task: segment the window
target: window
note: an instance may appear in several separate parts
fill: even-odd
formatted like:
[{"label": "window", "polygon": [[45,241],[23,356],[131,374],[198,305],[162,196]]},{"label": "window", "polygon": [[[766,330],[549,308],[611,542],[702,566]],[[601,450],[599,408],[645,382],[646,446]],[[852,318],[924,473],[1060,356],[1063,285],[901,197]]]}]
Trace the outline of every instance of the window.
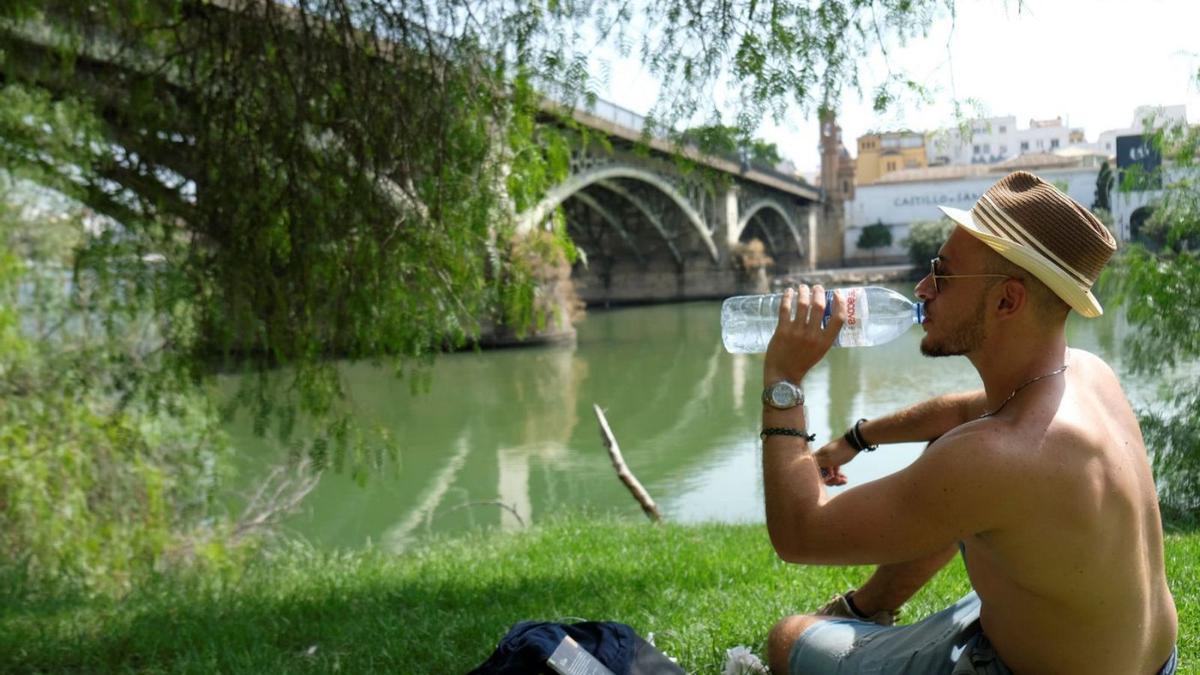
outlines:
[{"label": "window", "polygon": [[977,144],[973,146],[973,154],[979,154],[981,151],[981,146]]},{"label": "window", "polygon": [[1006,133],[1006,126],[1002,125],[998,126],[998,131],[1001,135],[1002,134]]},{"label": "window", "polygon": [[1051,139],[1050,143],[1050,147],[1051,149],[1058,148],[1059,146],[1059,139]]},{"label": "window", "polygon": [[894,171],[896,168],[896,163],[893,161],[888,161],[887,164],[887,170],[890,171]]},{"label": "window", "polygon": [[1007,146],[1003,144],[999,146],[999,153],[1002,155],[1006,155],[1008,151],[1007,150]]},{"label": "window", "polygon": [[1029,142],[1027,141],[1023,141],[1020,143],[1020,147],[1021,151],[1028,151],[1029,149]]}]

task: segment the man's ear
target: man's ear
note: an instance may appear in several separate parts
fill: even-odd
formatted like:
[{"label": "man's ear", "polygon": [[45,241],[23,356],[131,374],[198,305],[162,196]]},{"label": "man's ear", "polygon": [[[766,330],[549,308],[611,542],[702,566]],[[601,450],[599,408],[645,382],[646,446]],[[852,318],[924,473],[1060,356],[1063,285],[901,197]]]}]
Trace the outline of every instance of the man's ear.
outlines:
[{"label": "man's ear", "polygon": [[1029,295],[1024,283],[1020,279],[1010,278],[1000,284],[1000,294],[996,302],[997,316],[1002,319],[1014,316],[1029,303]]}]

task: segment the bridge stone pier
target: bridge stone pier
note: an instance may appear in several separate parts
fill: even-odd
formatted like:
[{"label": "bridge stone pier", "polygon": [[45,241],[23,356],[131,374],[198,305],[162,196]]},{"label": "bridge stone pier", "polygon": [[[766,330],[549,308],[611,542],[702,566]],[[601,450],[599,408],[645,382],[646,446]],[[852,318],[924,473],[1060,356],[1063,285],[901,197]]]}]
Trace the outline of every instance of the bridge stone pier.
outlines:
[{"label": "bridge stone pier", "polygon": [[[766,290],[767,275],[799,274],[820,264],[817,236],[822,214],[821,191],[788,175],[725,158],[708,156],[684,149],[689,163],[679,161],[679,149],[662,140],[639,146],[642,118],[611,105],[589,112],[575,111],[575,120],[608,136],[608,144],[574,142],[568,178],[548,191],[543,199],[518,217],[522,230],[551,226],[552,218],[565,218],[566,230],[581,254],[571,274],[579,296],[590,306],[615,304],[705,299]],[[747,243],[760,240],[764,253],[774,262],[767,269],[745,264]],[[702,170],[682,168],[688,163]]]}]

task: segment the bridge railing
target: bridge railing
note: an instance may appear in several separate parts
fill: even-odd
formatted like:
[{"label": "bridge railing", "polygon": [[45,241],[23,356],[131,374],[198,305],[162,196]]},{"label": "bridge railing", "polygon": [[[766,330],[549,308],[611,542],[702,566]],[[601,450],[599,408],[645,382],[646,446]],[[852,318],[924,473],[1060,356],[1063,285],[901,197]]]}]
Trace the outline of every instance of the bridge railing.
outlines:
[{"label": "bridge railing", "polygon": [[[649,118],[610,101],[595,97],[589,102],[582,102],[575,106],[574,110],[631,132],[638,137],[645,134],[649,126]],[[683,146],[702,155],[734,164],[739,167],[743,174],[752,171],[760,175],[788,184],[799,186],[819,193],[819,189],[789,172],[781,171],[769,164],[755,161],[745,152],[722,153],[702,149],[694,143],[684,140]],[[537,86],[550,103],[555,106],[572,107],[555,100],[550,93],[557,91],[565,91],[563,87],[550,82],[536,82]],[[650,140],[665,143],[672,144],[678,141],[661,129],[650,127]]]},{"label": "bridge railing", "polygon": [[[615,124],[641,133],[645,130],[648,118],[609,101],[597,98],[593,105],[582,108],[590,114]],[[661,132],[652,135],[657,138],[666,138]]]},{"label": "bridge railing", "polygon": [[[648,118],[609,101],[597,98],[593,105],[581,108],[587,113],[617,125],[642,133],[646,126]],[[710,151],[706,154],[719,156],[730,161],[736,162],[746,169],[750,169],[786,181],[799,182],[796,176],[779,170],[769,164],[752,160],[744,156],[740,156],[736,153],[714,153]],[[660,132],[652,133],[652,137],[660,139],[668,139],[667,135]],[[694,144],[688,143],[687,146],[700,150]]]}]

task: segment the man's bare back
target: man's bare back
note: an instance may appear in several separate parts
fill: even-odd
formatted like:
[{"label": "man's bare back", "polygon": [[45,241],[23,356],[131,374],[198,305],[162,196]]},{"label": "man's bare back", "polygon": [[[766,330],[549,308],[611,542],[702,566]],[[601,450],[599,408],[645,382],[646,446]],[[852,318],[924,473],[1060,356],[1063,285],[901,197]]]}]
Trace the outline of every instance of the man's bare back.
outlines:
[{"label": "man's bare back", "polygon": [[973,585],[983,602],[982,626],[1009,666],[1018,672],[1155,673],[1170,653],[1176,637],[1176,615],[1164,574],[1161,526],[1154,484],[1137,421],[1110,368],[1094,355],[1072,349],[1062,386],[1041,388],[993,416],[963,425],[936,442],[940,445],[987,443],[1002,456],[1013,492],[1002,508],[1005,522],[994,529],[964,538],[964,558]]}]

